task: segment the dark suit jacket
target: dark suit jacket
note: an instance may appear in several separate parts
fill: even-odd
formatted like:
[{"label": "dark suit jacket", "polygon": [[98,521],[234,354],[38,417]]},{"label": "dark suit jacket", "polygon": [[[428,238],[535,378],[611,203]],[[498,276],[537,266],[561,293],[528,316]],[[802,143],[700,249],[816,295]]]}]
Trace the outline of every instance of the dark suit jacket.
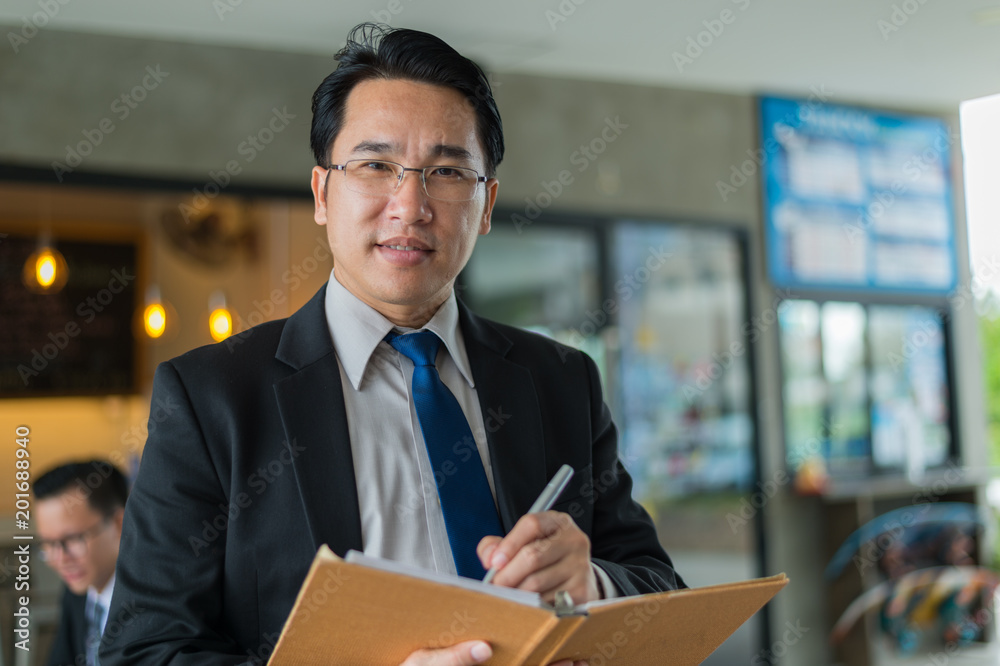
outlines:
[{"label": "dark suit jacket", "polygon": [[79,595],[72,593],[67,587],[62,596],[59,628],[49,653],[48,666],[77,666],[85,663],[87,625],[86,616],[86,595]]},{"label": "dark suit jacket", "polygon": [[[357,492],[340,375],[324,312],[325,287],[288,320],[265,323],[218,344],[197,349],[160,366],[155,376],[147,441],[137,479],[127,504],[111,618],[131,603],[134,617],[117,637],[104,636],[102,666],[150,664],[231,664],[267,660],[318,547],[325,543],[339,555],[363,548]],[[505,531],[523,515],[561,464],[570,463],[577,473],[555,508],[570,513],[592,541],[592,557],[627,595],[684,586],[658,542],[651,519],[630,497],[631,481],[617,460],[616,431],[603,400],[596,366],[584,354],[543,337],[482,319],[460,306],[460,322],[486,426],[498,504]]]}]

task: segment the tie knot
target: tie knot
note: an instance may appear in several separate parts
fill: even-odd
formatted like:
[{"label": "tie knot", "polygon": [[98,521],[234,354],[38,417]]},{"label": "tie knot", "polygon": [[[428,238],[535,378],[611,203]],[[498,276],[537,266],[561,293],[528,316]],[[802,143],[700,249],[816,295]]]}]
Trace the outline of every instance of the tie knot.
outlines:
[{"label": "tie knot", "polygon": [[391,332],[384,339],[394,348],[412,361],[415,366],[434,366],[436,358],[441,342],[440,338],[433,332],[427,330],[401,335]]}]

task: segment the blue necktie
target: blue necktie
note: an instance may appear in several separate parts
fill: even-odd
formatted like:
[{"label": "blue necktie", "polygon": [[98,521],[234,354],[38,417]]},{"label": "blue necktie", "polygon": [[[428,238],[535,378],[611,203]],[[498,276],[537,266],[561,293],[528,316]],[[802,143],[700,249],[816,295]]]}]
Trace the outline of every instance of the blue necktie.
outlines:
[{"label": "blue necktie", "polygon": [[87,615],[87,631],[85,641],[85,659],[87,666],[99,666],[98,651],[102,636],[101,626],[104,610],[100,602],[95,600]]},{"label": "blue necktie", "polygon": [[467,420],[456,398],[440,379],[435,363],[441,340],[430,330],[403,335],[390,332],[385,338],[388,343],[413,362],[412,391],[419,422],[434,475],[447,532],[458,574],[462,576],[481,580],[486,574],[475,551],[479,541],[486,535],[502,536],[503,532],[478,449]]}]

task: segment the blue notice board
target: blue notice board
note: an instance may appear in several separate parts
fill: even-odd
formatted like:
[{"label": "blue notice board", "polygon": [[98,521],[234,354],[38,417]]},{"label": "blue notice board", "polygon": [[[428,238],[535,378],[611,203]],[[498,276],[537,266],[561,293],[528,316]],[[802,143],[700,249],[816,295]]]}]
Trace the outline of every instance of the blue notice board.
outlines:
[{"label": "blue notice board", "polygon": [[777,287],[946,294],[956,287],[953,198],[950,168],[951,148],[958,138],[942,119],[898,114],[812,101],[762,97],[760,103],[763,197],[770,278]]}]

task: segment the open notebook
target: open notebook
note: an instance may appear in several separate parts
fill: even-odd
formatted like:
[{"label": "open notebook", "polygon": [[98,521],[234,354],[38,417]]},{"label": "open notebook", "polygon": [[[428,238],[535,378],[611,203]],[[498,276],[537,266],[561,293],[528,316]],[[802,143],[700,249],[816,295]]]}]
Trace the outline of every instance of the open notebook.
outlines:
[{"label": "open notebook", "polygon": [[558,603],[556,608],[543,603],[537,594],[490,585],[474,580],[425,571],[351,552],[344,561],[324,545],[319,549],[269,663],[273,666],[301,666],[337,664],[398,664],[418,648],[446,646],[478,638],[491,644],[494,654],[489,665],[545,665],[560,659],[587,659],[600,664],[640,664],[682,666],[699,664],[742,624],[788,583],[785,575],[714,586],[593,602],[579,606]]}]

